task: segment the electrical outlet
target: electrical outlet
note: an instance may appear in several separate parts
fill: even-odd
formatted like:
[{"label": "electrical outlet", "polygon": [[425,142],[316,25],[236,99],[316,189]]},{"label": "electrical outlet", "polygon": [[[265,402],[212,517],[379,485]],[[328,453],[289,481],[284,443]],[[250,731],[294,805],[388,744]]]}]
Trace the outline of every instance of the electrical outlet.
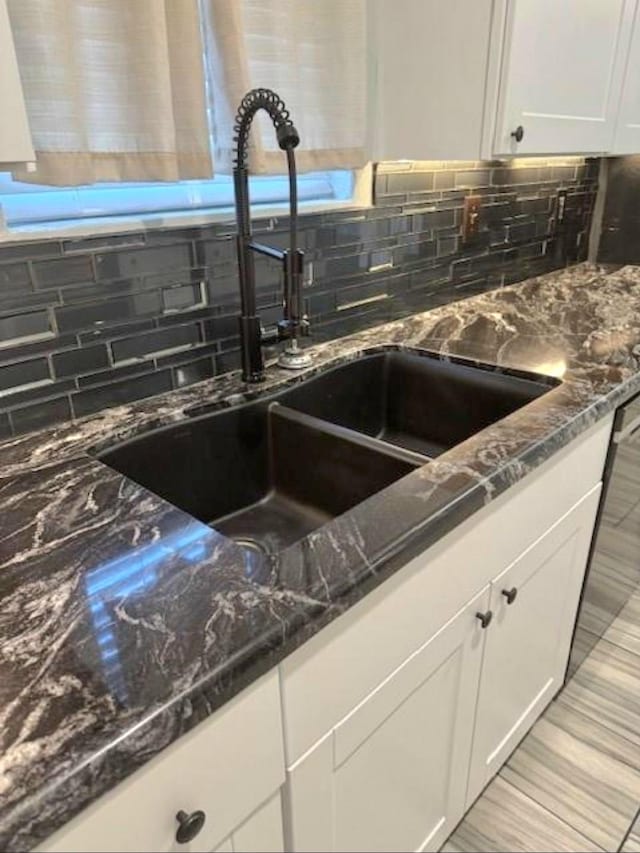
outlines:
[{"label": "electrical outlet", "polygon": [[466,243],[476,237],[479,231],[481,204],[482,200],[480,195],[469,195],[465,197],[461,233],[462,241]]},{"label": "electrical outlet", "polygon": [[554,200],[552,213],[551,216],[551,227],[550,229],[552,233],[562,225],[564,221],[567,198],[567,190],[559,190]]}]

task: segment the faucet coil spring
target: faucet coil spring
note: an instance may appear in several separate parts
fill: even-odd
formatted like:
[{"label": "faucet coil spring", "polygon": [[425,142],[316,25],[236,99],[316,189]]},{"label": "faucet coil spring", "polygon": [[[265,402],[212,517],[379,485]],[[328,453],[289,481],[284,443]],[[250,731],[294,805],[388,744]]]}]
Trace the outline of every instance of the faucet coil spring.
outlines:
[{"label": "faucet coil spring", "polygon": [[260,87],[250,90],[243,98],[238,108],[234,123],[234,142],[236,146],[236,156],[234,162],[234,167],[247,168],[248,134],[255,114],[262,109],[266,110],[269,114],[275,127],[279,146],[283,150],[290,150],[296,147],[300,140],[299,135],[290,117],[290,113],[281,97],[272,90]]}]

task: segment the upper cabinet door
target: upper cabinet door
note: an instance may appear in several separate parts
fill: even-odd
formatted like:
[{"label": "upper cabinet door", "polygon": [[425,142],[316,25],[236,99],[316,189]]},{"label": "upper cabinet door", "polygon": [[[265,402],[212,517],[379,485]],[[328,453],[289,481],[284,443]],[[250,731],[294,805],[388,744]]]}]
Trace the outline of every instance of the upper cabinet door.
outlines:
[{"label": "upper cabinet door", "polygon": [[0,122],[0,163],[7,163],[31,161],[35,159],[28,123],[7,8],[6,0],[0,0],[0,107],[2,111],[2,118]]},{"label": "upper cabinet door", "polygon": [[640,3],[637,4],[628,59],[625,70],[622,93],[613,149],[613,154],[629,154],[640,153]]},{"label": "upper cabinet door", "polygon": [[493,0],[367,0],[369,28],[369,56],[371,76],[369,137],[371,160],[419,159],[478,159],[481,152],[485,90]]},{"label": "upper cabinet door", "polygon": [[496,156],[513,155],[611,152],[636,2],[632,0],[507,0],[504,22],[504,34],[494,151]]}]

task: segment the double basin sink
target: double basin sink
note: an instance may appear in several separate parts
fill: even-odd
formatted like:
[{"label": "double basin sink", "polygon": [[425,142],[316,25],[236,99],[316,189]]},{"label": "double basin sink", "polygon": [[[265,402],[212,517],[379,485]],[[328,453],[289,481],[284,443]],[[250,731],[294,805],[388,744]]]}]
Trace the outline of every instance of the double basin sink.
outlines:
[{"label": "double basin sink", "polygon": [[149,432],[100,453],[98,459],[248,549],[272,556],[417,468],[552,389],[558,381],[544,376],[501,371],[460,360],[444,360],[426,351],[385,351],[361,356],[259,400],[219,411],[196,413],[185,421]]}]

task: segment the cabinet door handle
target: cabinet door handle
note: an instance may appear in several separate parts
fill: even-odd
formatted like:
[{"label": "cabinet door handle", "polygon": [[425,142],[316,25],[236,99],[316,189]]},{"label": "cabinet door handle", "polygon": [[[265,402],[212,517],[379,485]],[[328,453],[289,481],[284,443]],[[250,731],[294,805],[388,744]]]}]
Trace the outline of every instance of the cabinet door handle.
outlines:
[{"label": "cabinet door handle", "polygon": [[521,142],[524,136],[524,129],[522,125],[519,125],[515,130],[510,133],[511,137],[514,138],[517,143]]},{"label": "cabinet door handle", "polygon": [[480,622],[483,629],[487,629],[491,623],[493,618],[493,614],[491,610],[489,610],[484,613],[480,612],[476,613],[476,617]]},{"label": "cabinet door handle", "polygon": [[176,841],[180,844],[185,844],[190,842],[198,835],[205,823],[206,817],[205,813],[201,810],[195,811],[189,814],[181,810],[177,813],[176,818],[179,824],[176,834]]},{"label": "cabinet door handle", "polygon": [[516,586],[508,590],[503,588],[502,594],[506,599],[507,604],[510,605],[516,600],[518,593]]}]

